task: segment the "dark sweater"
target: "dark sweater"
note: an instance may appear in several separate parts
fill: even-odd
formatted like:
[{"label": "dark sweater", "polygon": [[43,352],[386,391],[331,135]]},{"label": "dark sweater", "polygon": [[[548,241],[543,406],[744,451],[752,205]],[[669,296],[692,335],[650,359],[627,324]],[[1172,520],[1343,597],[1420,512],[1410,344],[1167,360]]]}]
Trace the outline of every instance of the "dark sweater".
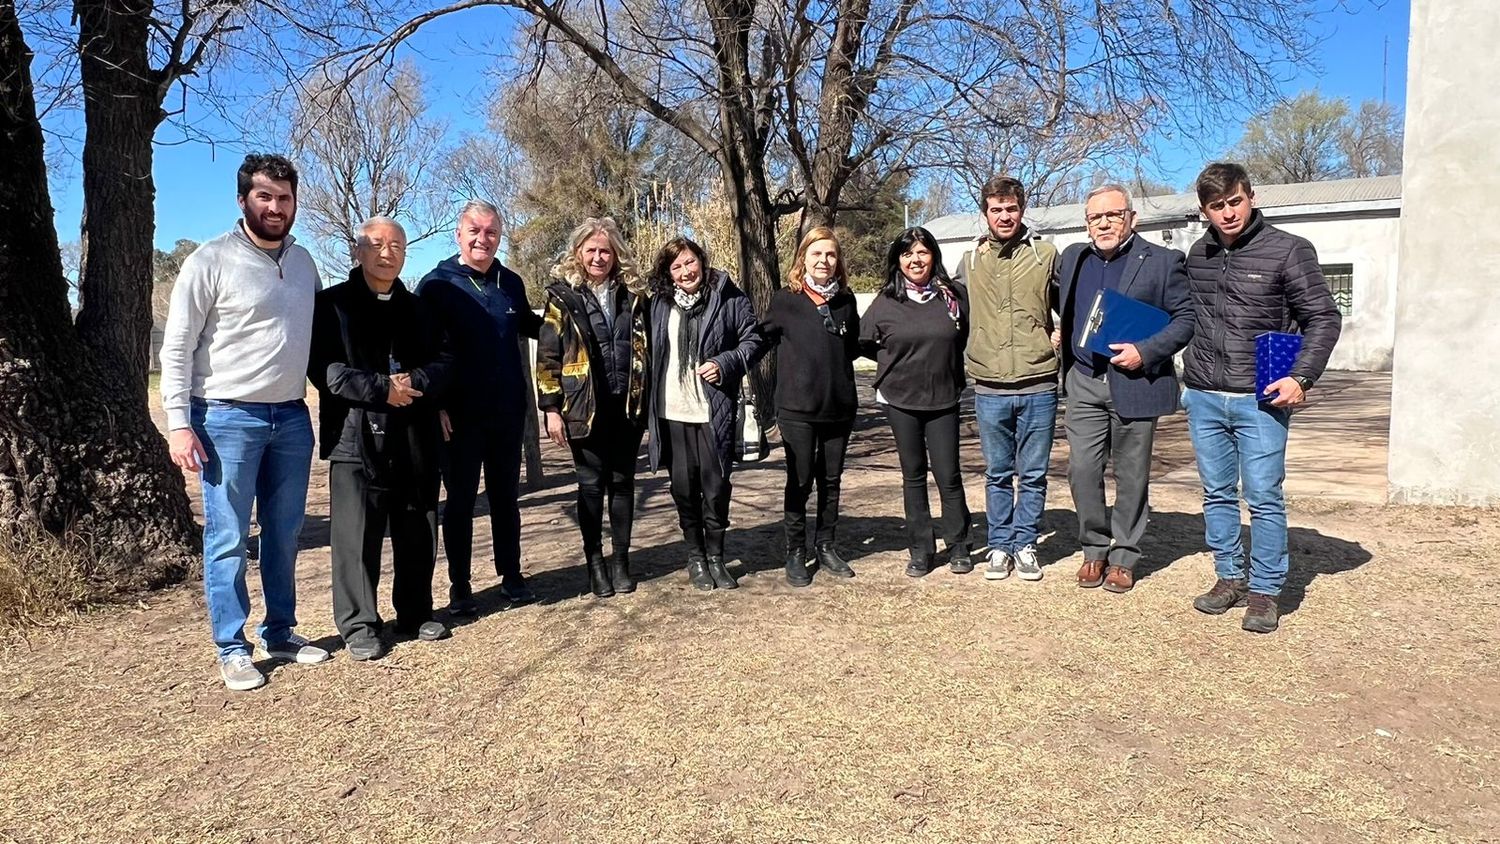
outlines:
[{"label": "dark sweater", "polygon": [[1134,240],[1134,235],[1107,261],[1093,247],[1086,250],[1071,294],[1073,298],[1072,307],[1068,310],[1068,335],[1073,351],[1073,367],[1086,375],[1097,376],[1107,372],[1109,358],[1082,347],[1081,343],[1084,325],[1096,297],[1105,289],[1118,290],[1126,263],[1125,259]]},{"label": "dark sweater", "polygon": [[521,277],[495,261],[485,273],[462,264],[456,256],[446,259],[424,277],[414,290],[436,313],[447,336],[454,359],[453,386],[445,402],[446,410],[481,421],[504,414],[512,418],[524,405],[524,382],[518,337],[537,337],[541,321],[528,304]]},{"label": "dark sweater", "polygon": [[[374,477],[394,473],[397,478],[437,476],[439,439],[437,410],[450,368],[450,359],[443,348],[441,331],[425,303],[396,282],[387,301],[379,299],[366,284],[357,266],[347,281],[319,292],[315,297],[313,342],[308,375],[320,393],[319,455],[331,461],[363,463]],[[410,373],[412,385],[424,395],[402,409],[387,404],[392,371]]]},{"label": "dark sweater", "polygon": [[957,326],[950,316],[945,302],[939,294],[920,304],[910,298],[900,301],[885,295],[877,296],[862,318],[861,340],[865,355],[874,358],[878,365],[875,387],[888,404],[906,410],[944,410],[956,405],[965,386],[964,353],[968,335],[968,305],[962,289],[958,288],[960,312]]},{"label": "dark sweater", "polygon": [[841,335],[829,332],[815,305],[806,293],[783,289],[773,295],[761,326],[768,343],[777,349],[777,374],[774,401],[778,417],[807,422],[849,422],[855,417],[857,401],[852,362],[859,354],[859,317],[854,296],[845,290],[827,301],[834,327],[843,329]]}]

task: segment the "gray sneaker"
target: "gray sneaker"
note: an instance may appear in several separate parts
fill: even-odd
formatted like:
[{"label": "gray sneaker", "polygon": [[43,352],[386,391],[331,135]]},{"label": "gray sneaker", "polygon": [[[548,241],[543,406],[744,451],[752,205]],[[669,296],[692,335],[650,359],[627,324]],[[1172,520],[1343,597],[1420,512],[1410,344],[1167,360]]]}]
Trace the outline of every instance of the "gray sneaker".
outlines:
[{"label": "gray sneaker", "polygon": [[1031,581],[1038,581],[1042,579],[1043,573],[1039,563],[1035,546],[1029,545],[1017,551],[1015,557],[1017,574],[1022,580]]},{"label": "gray sneaker", "polygon": [[1009,577],[1012,567],[1012,560],[1008,553],[998,549],[990,549],[989,560],[984,572],[985,580],[1003,580]]},{"label": "gray sneaker", "polygon": [[220,669],[221,677],[227,689],[234,691],[246,691],[255,689],[265,684],[266,678],[255,666],[250,656],[240,653],[220,661]]},{"label": "gray sneaker", "polygon": [[330,658],[329,652],[311,644],[304,638],[294,633],[289,635],[285,641],[273,644],[262,642],[257,646],[256,655],[261,658],[272,658],[302,664],[314,664],[326,661]]}]

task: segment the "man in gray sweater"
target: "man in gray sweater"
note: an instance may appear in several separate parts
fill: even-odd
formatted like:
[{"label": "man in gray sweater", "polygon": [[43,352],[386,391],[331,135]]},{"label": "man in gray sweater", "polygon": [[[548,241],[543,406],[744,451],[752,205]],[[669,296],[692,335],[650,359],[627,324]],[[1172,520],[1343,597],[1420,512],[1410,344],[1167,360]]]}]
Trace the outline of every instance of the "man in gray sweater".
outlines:
[{"label": "man in gray sweater", "polygon": [[246,578],[246,551],[252,506],[259,506],[261,579],[266,608],[255,656],[305,663],[325,662],[330,655],[296,634],[295,556],[304,513],[314,439],[305,394],[314,298],[321,282],[310,254],[289,236],[296,209],[297,173],[289,161],[278,155],[248,154],[238,172],[238,203],[244,215],[232,230],[201,245],[184,263],[173,290],[161,353],[161,388],[172,460],[181,468],[200,473],[204,511],[204,577],[206,601],[224,683],[230,690],[249,690],[264,685],[265,678],[253,661],[244,630],[250,609]]}]

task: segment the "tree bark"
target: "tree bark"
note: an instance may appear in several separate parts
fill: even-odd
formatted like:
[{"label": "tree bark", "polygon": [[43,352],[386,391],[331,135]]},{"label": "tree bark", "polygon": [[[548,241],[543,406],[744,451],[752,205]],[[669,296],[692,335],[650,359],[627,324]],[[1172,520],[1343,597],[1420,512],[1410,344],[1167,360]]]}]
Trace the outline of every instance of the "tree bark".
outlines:
[{"label": "tree bark", "polygon": [[80,69],[84,92],[85,137],[82,174],[88,253],[80,281],[80,309],[77,332],[92,356],[121,370],[119,387],[144,406],[150,367],[151,295],[154,224],[153,136],[162,119],[160,73],[151,68],[147,53],[152,0],[75,0],[74,9],[79,29]]},{"label": "tree bark", "polygon": [[522,442],[526,487],[528,491],[536,491],[542,487],[544,480],[539,438],[540,434],[536,396],[532,372],[533,367],[532,340],[524,336],[518,336],[524,387],[523,391],[525,406],[523,420],[523,438]]},{"label": "tree bark", "polygon": [[[119,588],[162,585],[182,578],[198,564],[197,533],[179,472],[169,461],[163,440],[147,412],[143,385],[126,385],[115,357],[98,355],[81,341],[71,319],[48,191],[42,139],[30,73],[31,52],[26,44],[12,3],[0,4],[0,159],[9,162],[7,179],[0,180],[0,326],[0,531],[38,527],[65,542],[84,542],[96,584]],[[148,228],[140,238],[149,250],[151,213],[136,219]]]},{"label": "tree bark", "polygon": [[[766,129],[760,125],[751,82],[749,37],[754,20],[755,0],[704,0],[713,34],[718,77],[720,117],[723,136],[716,155],[733,209],[738,245],[741,282],[759,313],[764,314],[773,294],[781,287],[775,227],[776,216],[766,176],[765,155],[767,142]],[[770,355],[749,375],[758,413],[762,421],[770,419],[775,377],[774,356]]]}]

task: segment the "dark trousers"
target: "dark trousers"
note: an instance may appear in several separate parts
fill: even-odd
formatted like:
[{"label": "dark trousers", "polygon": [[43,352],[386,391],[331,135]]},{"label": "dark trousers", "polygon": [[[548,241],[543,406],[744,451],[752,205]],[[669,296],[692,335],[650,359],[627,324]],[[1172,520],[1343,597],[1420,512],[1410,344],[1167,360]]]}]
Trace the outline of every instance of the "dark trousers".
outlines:
[{"label": "dark trousers", "polygon": [[711,555],[722,555],[731,497],[731,482],[721,463],[710,425],[664,420],[670,444],[669,458],[670,488],[684,536],[692,550]]},{"label": "dark trousers", "polygon": [[[1086,559],[1100,560],[1132,570],[1141,555],[1140,546],[1149,517],[1148,493],[1156,418],[1122,418],[1115,411],[1107,382],[1070,369],[1066,377],[1067,406],[1065,427],[1069,448],[1069,482],[1079,522],[1079,538]],[[1105,505],[1105,469],[1113,458],[1116,496],[1113,508]]]},{"label": "dark trousers", "polygon": [[959,407],[933,411],[909,411],[887,405],[886,411],[896,444],[902,472],[904,506],[910,552],[915,560],[930,556],[935,552],[935,538],[928,496],[927,480],[929,468],[936,482],[942,509],[941,533],[949,548],[960,542],[967,542],[970,516],[959,468]]},{"label": "dark trousers", "polygon": [[383,539],[389,526],[393,555],[392,597],[398,624],[413,627],[432,619],[432,587],[436,550],[436,478],[416,481],[387,482],[370,477],[363,463],[335,462],[330,464],[330,539],[332,562],[332,591],[334,618],[338,631],[344,639],[378,635],[382,624],[377,601]]},{"label": "dark trousers", "polygon": [[602,556],[602,526],[606,503],[609,511],[612,552],[616,554],[628,553],[632,532],[634,509],[634,481],[638,455],[644,429],[626,418],[623,397],[603,397],[597,406],[590,436],[569,441],[577,477],[578,520],[586,557]]},{"label": "dark trousers", "polygon": [[465,416],[452,419],[453,430],[446,446],[443,480],[447,497],[442,516],[444,546],[447,557],[450,583],[467,584],[471,579],[474,510],[482,471],[489,508],[496,575],[508,576],[520,573],[520,544],[519,477],[521,458],[521,420],[517,418],[500,425]]},{"label": "dark trousers", "polygon": [[779,427],[785,450],[787,478],[784,491],[784,523],[789,550],[806,546],[806,504],[813,486],[817,487],[817,508],[814,543],[834,542],[838,520],[841,474],[853,421],[835,422],[814,422],[781,419]]}]

